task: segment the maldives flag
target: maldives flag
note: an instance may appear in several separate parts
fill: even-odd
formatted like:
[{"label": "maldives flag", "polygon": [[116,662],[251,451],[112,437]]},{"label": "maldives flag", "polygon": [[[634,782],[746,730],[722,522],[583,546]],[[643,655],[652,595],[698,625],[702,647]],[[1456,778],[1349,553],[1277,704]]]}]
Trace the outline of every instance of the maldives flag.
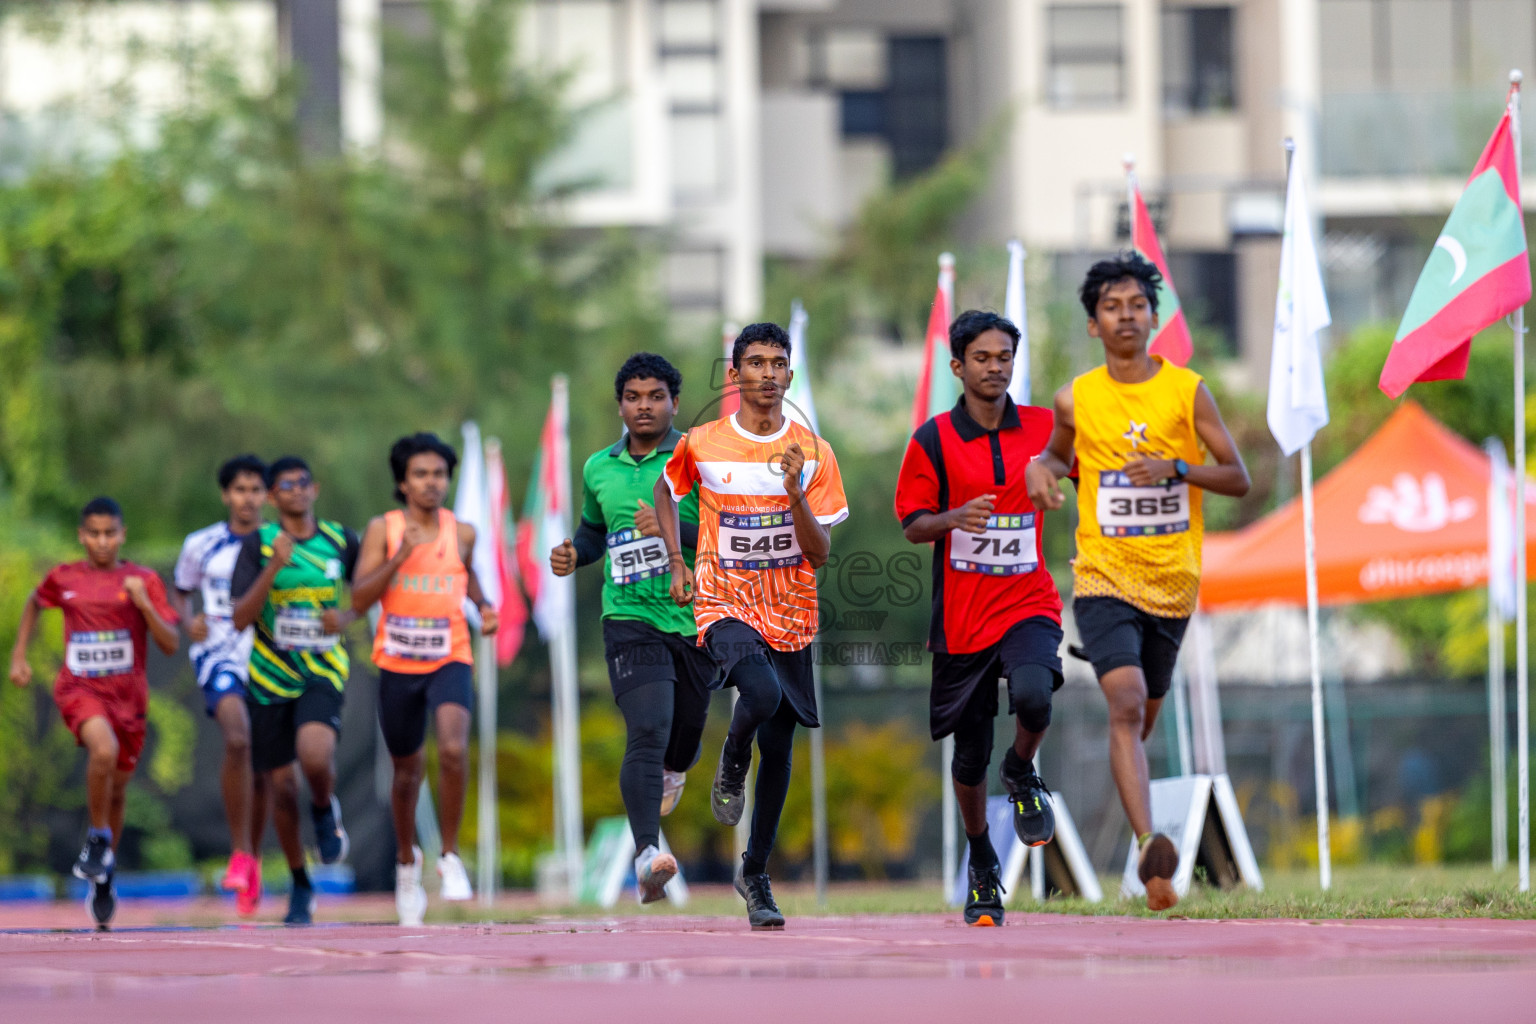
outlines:
[{"label": "maldives flag", "polygon": [[723,328],[723,339],[724,369],[722,373],[723,388],[721,398],[720,418],[732,416],[740,409],[740,400],[739,389],[729,384],[728,371],[733,366],[735,338],[739,332],[734,324],[726,323]]},{"label": "maldives flag", "polygon": [[1389,397],[1398,398],[1413,382],[1464,378],[1467,369],[1472,335],[1524,305],[1532,295],[1531,271],[1521,211],[1516,153],[1513,143],[1510,106],[1505,112],[1440,234],[1413,291],[1378,384]]},{"label": "maldives flag", "polygon": [[1155,265],[1162,275],[1157,294],[1159,324],[1152,334],[1149,345],[1149,354],[1161,356],[1176,365],[1185,366],[1193,354],[1192,341],[1186,318],[1173,282],[1151,218],[1135,178],[1132,174],[1129,179],[1131,214],[1131,247]]},{"label": "maldives flag", "polygon": [[570,536],[571,510],[567,424],[568,406],[568,384],[563,374],[554,377],[552,401],[541,432],[537,456],[529,484],[517,540],[517,559],[523,582],[532,602],[532,617],[543,639],[549,643],[571,621],[574,605],[572,589],[573,577],[556,577],[549,565],[549,552]]},{"label": "maldives flag", "polygon": [[924,355],[912,411],[914,431],[930,418],[953,407],[958,398],[958,383],[950,369],[949,326],[952,316],[954,278],[953,259],[946,254],[940,260],[941,269],[926,331]]}]

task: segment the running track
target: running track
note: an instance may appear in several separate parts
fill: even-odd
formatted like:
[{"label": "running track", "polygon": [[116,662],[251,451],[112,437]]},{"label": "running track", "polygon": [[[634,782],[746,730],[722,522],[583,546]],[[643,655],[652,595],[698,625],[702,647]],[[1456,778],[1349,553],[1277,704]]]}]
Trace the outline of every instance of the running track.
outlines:
[{"label": "running track", "polygon": [[719,1024],[1006,1020],[1074,1023],[1179,1021],[1303,1022],[1524,1021],[1536,1019],[1536,921],[1445,920],[1359,921],[1186,921],[1012,913],[1005,929],[966,929],[950,916],[792,917],[784,934],[752,934],[742,919],[669,916],[545,920],[535,924],[447,925],[415,929],[341,923],[294,930],[268,925],[204,929],[126,926],[109,934],[23,928],[10,910],[0,920],[0,1021],[150,1021],[161,1024],[250,1021],[461,1024],[470,1021]]}]

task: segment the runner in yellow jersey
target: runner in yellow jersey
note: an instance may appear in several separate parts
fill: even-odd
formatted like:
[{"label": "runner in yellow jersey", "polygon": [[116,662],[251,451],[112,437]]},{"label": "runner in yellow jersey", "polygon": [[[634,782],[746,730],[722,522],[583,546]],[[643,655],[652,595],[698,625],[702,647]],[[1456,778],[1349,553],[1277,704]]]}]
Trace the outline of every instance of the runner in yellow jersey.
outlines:
[{"label": "runner in yellow jersey", "polygon": [[1030,497],[1036,508],[1057,509],[1064,501],[1057,481],[1077,467],[1079,516],[1073,610],[1086,653],[1109,703],[1111,772],[1140,849],[1138,870],[1151,910],[1166,910],[1178,902],[1171,882],[1179,856],[1170,838],[1153,832],[1145,743],[1167,692],[1185,627],[1196,605],[1200,572],[1203,491],[1240,498],[1249,488],[1248,473],[1211,394],[1198,374],[1148,353],[1148,338],[1157,323],[1158,270],[1138,254],[1124,254],[1092,266],[1080,290],[1089,334],[1103,342],[1106,364],[1074,379],[1055,395],[1055,427],[1048,446],[1025,471]]}]

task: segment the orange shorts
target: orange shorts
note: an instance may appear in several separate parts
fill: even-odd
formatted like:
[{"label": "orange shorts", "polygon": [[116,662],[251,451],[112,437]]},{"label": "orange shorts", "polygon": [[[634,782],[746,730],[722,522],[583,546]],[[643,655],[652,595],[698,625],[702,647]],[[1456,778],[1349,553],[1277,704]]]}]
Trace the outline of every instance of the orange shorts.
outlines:
[{"label": "orange shorts", "polygon": [[80,728],[89,718],[104,717],[111,725],[119,744],[117,767],[119,771],[134,771],[145,743],[147,703],[133,695],[108,695],[79,684],[60,684],[55,687],[54,698],[66,725],[82,747]]}]

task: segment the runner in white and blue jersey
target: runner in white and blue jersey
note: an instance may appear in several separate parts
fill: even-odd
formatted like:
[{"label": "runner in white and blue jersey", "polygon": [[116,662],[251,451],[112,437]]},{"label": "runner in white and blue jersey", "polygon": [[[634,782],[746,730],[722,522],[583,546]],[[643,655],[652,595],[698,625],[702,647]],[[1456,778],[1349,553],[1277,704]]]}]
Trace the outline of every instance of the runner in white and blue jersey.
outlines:
[{"label": "runner in white and blue jersey", "polygon": [[[173,601],[192,642],[190,656],[209,716],[219,724],[226,747],[220,780],[231,834],[232,855],[221,886],[237,894],[237,912],[244,916],[254,914],[261,895],[260,864],[252,839],[253,781],[250,722],[245,700],[254,630],[236,630],[231,617],[230,584],[244,536],[260,528],[266,495],[264,463],[252,454],[229,459],[220,469],[217,480],[229,518],[188,535],[175,568]],[[201,596],[201,611],[193,615],[190,598],[195,593]]]}]

